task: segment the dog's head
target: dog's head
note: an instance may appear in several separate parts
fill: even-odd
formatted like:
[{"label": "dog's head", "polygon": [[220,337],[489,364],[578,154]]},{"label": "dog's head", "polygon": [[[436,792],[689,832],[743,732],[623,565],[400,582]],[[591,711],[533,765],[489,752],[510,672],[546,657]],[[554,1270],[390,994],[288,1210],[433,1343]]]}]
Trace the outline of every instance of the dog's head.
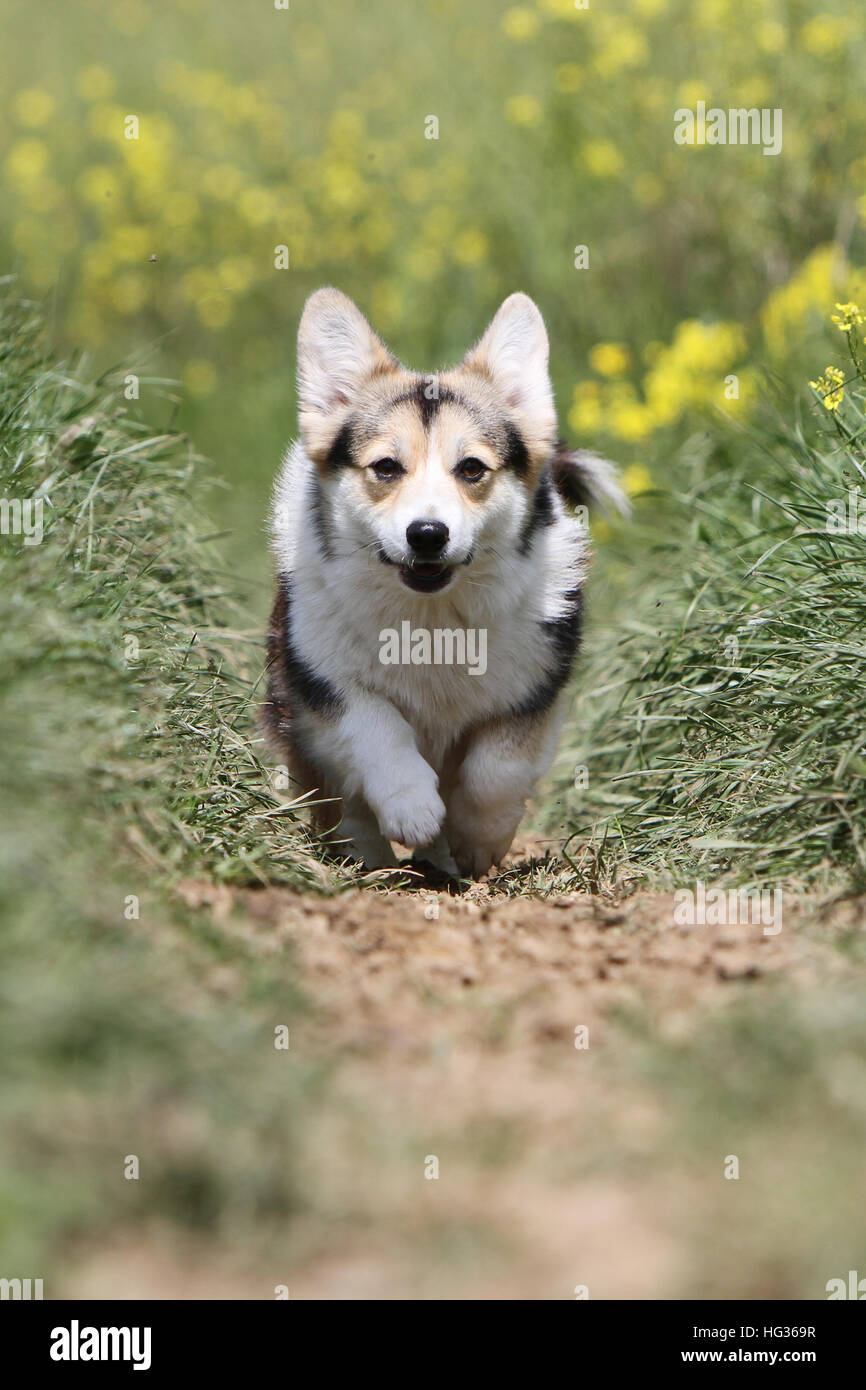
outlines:
[{"label": "dog's head", "polygon": [[503,303],[482,338],[457,367],[429,377],[407,370],[386,348],[353,302],[334,289],[321,289],[310,297],[303,313],[298,340],[299,420],[304,451],[318,467],[329,526],[339,553],[365,549],[393,568],[396,581],[417,592],[434,593],[448,589],[478,556],[493,547],[501,554],[519,541],[529,517],[541,469],[551,456],[556,438],[556,419],[548,367],[548,340],[541,314],[526,294],[513,294]]}]

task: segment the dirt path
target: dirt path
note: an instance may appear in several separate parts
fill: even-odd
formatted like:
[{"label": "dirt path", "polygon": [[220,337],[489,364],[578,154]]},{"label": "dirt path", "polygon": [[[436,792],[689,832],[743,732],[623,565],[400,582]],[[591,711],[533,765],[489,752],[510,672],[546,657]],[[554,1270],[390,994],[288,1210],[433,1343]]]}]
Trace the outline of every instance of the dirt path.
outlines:
[{"label": "dirt path", "polygon": [[[330,900],[313,900],[276,889],[223,895],[212,903],[226,930],[247,932],[263,952],[291,951],[313,1011],[293,1029],[292,1047],[332,1062],[347,1115],[325,1117],[310,1153],[322,1166],[323,1204],[333,1213],[351,1209],[355,1218],[341,1224],[337,1249],[319,1253],[315,1219],[298,1231],[291,1296],[312,1298],[369,1297],[572,1298],[575,1285],[589,1285],[595,1297],[652,1297],[679,1289],[690,1276],[678,1221],[676,1184],[660,1179],[657,1159],[666,1143],[666,1096],[621,1053],[621,1021],[631,1016],[664,1045],[685,1043],[713,1017],[780,976],[794,992],[837,977],[843,967],[828,938],[829,922],[815,923],[809,908],[791,909],[779,934],[766,935],[761,926],[677,926],[672,895],[641,895],[615,908],[581,894],[544,901],[499,895],[484,884],[457,898],[425,891],[355,892]],[[724,1199],[714,1171],[711,1194],[694,1200]],[[426,1177],[430,1157],[438,1161],[438,1179]],[[692,1175],[693,1193],[710,1179]],[[437,1240],[450,1248],[447,1259],[436,1253]]]},{"label": "dirt path", "polygon": [[[328,1074],[321,1101],[305,1114],[299,1140],[306,1205],[293,1220],[281,1254],[246,1259],[226,1249],[163,1246],[158,1232],[76,1272],[77,1287],[99,1291],[113,1283],[143,1297],[269,1297],[276,1282],[288,1284],[293,1299],[570,1299],[584,1286],[593,1298],[811,1296],[821,1296],[810,1242],[792,1221],[815,1158],[799,1130],[762,1129],[760,1094],[748,1126],[739,1124],[737,1087],[751,1105],[748,1072],[767,1042],[732,1019],[761,1017],[763,1008],[836,988],[847,967],[832,938],[860,921],[859,902],[819,913],[816,903],[786,904],[783,930],[768,936],[760,926],[679,926],[671,894],[641,894],[616,906],[579,894],[544,900],[499,894],[487,884],[458,897],[430,891],[355,891],[330,899],[304,897],[282,889],[241,890],[190,882],[181,889],[186,902],[298,981],[310,1005],[291,1019],[291,1056]],[[725,1091],[716,1120],[714,1030],[717,1026]],[[240,985],[227,967],[205,985],[231,998]],[[741,1153],[749,1182],[725,1182],[724,1162]],[[778,1173],[786,1141],[792,1174],[790,1191]],[[763,1079],[771,1109],[773,1075]]]}]

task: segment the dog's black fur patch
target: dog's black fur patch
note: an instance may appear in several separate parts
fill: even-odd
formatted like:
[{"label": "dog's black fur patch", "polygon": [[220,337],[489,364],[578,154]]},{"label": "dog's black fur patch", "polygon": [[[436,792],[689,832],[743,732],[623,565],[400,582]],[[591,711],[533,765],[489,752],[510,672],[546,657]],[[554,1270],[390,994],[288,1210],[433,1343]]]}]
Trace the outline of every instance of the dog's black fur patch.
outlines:
[{"label": "dog's black fur patch", "polygon": [[311,476],[311,494],[309,504],[314,529],[322,556],[326,559],[332,558],[332,551],[324,507],[324,500],[321,483],[318,473],[313,472]]},{"label": "dog's black fur patch", "polygon": [[516,427],[509,422],[505,427],[505,446],[502,456],[504,466],[512,471],[519,477],[525,477],[529,468],[529,454],[525,442]]},{"label": "dog's black fur patch", "polygon": [[353,446],[353,429],[351,419],[343,424],[332,442],[325,459],[326,465],[333,470],[345,467],[350,467],[354,465]]},{"label": "dog's black fur patch", "polygon": [[268,691],[264,714],[267,729],[276,736],[289,734],[292,705],[300,701],[313,711],[324,715],[341,713],[345,704],[340,694],[326,678],[320,675],[299,655],[292,641],[290,629],[291,607],[291,576],[284,574],[278,578],[277,595],[272,614],[268,640]]},{"label": "dog's black fur patch", "polygon": [[430,378],[420,378],[409,391],[404,392],[390,403],[389,409],[410,402],[415,405],[426,429],[442,404],[454,404],[462,407],[472,414],[476,413],[472,406],[450,388],[437,385],[436,394],[428,394]]},{"label": "dog's black fur patch", "polygon": [[556,519],[553,494],[549,473],[546,467],[540,475],[529,514],[518,543],[518,551],[522,556],[528,553],[536,533],[543,528],[553,525]]},{"label": "dog's black fur patch", "polygon": [[569,606],[566,612],[556,619],[544,620],[541,625],[550,639],[552,660],[551,667],[546,676],[533,687],[529,694],[512,713],[516,717],[529,717],[543,714],[548,710],[569,678],[574,660],[579,648],[582,628],[583,610],[581,589],[575,588],[564,595]]}]

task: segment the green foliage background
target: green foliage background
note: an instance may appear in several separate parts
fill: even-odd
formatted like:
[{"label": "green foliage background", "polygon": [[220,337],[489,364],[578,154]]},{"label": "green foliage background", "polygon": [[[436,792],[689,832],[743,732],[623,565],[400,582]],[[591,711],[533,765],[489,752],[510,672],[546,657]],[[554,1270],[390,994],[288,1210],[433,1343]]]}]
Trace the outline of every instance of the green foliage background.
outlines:
[{"label": "green foliage background", "polygon": [[[408,363],[430,368],[461,355],[505,295],[519,287],[536,297],[551,327],[553,370],[564,430],[624,461],[631,492],[670,482],[668,459],[694,412],[745,414],[767,370],[797,383],[816,368],[806,341],[835,299],[851,294],[849,267],[861,261],[866,122],[861,85],[866,39],[856,0],[828,0],[819,10],[798,0],[762,0],[745,10],[733,0],[613,0],[579,9],[569,0],[518,5],[452,0],[347,0],[330,6],[295,0],[284,10],[265,0],[243,7],[192,0],[79,0],[48,20],[40,8],[3,3],[0,122],[0,253],[29,289],[49,302],[58,342],[87,348],[99,368],[146,369],[183,382],[177,413],[228,487],[216,505],[236,565],[260,582],[268,573],[261,521],[277,459],[294,427],[293,338],[304,297],[329,281],[354,296]],[[758,148],[674,144],[674,111],[703,99],[710,105],[782,108],[783,153],[769,158]],[[723,379],[732,371],[740,377],[740,401],[726,400]],[[288,247],[289,270],[274,269],[276,246]],[[575,247],[588,247],[589,269],[575,270]],[[157,407],[152,388],[140,400],[151,419]],[[125,139],[129,115],[138,117],[138,139]]]}]

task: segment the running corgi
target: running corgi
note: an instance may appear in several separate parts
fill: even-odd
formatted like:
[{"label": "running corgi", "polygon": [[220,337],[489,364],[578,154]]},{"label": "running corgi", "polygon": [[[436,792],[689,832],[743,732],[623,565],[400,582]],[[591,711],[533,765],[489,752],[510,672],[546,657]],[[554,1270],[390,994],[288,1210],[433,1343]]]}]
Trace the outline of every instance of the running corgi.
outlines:
[{"label": "running corgi", "polygon": [[314,293],[305,306],[298,335],[299,440],[288,452],[276,487],[271,521],[278,585],[269,637],[269,685],[262,718],[273,750],[317,803],[317,827],[346,855],[373,867],[397,865],[392,841],[449,875],[483,876],[507,854],[534,785],[553,760],[563,712],[563,693],[579,643],[588,540],[585,520],[568,512],[562,499],[581,504],[591,498],[627,510],[612,464],[558,445],[545,325],[533,300],[518,292],[505,300],[482,338],[457,367],[429,376],[408,370],[390,353],[351,300],[330,287]]}]

